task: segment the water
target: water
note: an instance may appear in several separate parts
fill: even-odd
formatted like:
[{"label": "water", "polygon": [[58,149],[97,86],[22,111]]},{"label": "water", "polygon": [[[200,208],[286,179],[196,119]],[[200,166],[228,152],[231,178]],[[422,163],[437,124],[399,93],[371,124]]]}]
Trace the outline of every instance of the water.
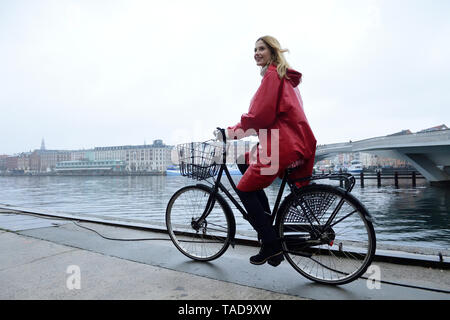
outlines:
[{"label": "water", "polygon": [[[164,223],[166,206],[173,193],[181,187],[195,182],[180,176],[132,176],[110,177],[80,177],[44,176],[42,177],[0,177],[0,203],[42,210],[58,211],[68,213],[90,214]],[[385,244],[443,249],[450,249],[450,188],[430,187],[424,181],[415,188],[410,187],[409,182],[401,183],[398,189],[392,186],[377,187],[375,182],[366,181],[364,189],[356,185],[352,193],[364,204],[375,219],[374,225],[378,244]],[[279,184],[275,183],[265,190],[272,206],[275,201]],[[251,230],[250,225],[240,217],[240,213],[235,211],[238,230]]]}]

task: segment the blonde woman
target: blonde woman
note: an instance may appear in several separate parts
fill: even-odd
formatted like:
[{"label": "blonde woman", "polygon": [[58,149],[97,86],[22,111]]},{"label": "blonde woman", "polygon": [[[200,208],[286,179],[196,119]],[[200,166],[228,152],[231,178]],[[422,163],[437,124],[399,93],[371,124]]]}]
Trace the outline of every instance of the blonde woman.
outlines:
[{"label": "blonde woman", "polygon": [[262,244],[260,252],[250,258],[250,263],[258,265],[263,264],[267,261],[273,266],[279,265],[283,259],[281,243],[271,224],[270,217],[265,213],[270,213],[269,203],[263,189],[270,185],[278,176],[282,176],[287,168],[295,162],[297,167],[291,178],[307,177],[311,175],[315,156],[316,140],[305,115],[301,96],[298,87],[302,79],[302,74],[290,68],[284,56],[285,49],[282,49],[278,40],[271,36],[265,36],[258,39],[255,44],[254,57],[256,63],[261,69],[262,80],[259,88],[252,99],[248,112],[242,115],[239,123],[227,129],[227,136],[231,139],[240,139],[255,132],[259,135],[259,146],[245,155],[245,164],[239,166],[243,175],[237,186],[238,193],[249,215],[249,222],[257,232]]}]

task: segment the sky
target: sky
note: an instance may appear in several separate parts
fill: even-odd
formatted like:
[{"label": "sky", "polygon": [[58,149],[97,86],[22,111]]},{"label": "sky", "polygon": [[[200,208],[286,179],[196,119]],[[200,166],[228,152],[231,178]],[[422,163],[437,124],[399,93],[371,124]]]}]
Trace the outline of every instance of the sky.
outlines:
[{"label": "sky", "polygon": [[255,41],[262,35],[273,35],[289,52],[286,57],[291,67],[303,73],[303,81],[299,87],[303,99],[305,112],[319,144],[353,141],[390,134],[406,129],[414,132],[441,124],[450,124],[450,0],[358,0],[230,1],[72,0],[0,0],[0,154],[14,154],[39,149],[43,138],[47,149],[71,150],[110,146],[151,144],[156,138],[170,144],[211,139],[214,128],[235,125],[248,109],[250,101],[261,81],[260,71],[253,58]]}]

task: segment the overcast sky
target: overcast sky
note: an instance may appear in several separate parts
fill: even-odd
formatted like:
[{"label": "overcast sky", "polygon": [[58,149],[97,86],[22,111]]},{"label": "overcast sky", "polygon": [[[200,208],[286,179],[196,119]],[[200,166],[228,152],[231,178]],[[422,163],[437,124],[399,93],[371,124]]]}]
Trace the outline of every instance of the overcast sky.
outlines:
[{"label": "overcast sky", "polygon": [[0,154],[11,154],[38,149],[44,137],[47,149],[86,149],[99,146],[137,145],[161,139],[168,144],[209,139],[214,128],[234,125],[248,109],[249,103],[262,80],[252,54],[257,37],[268,34],[276,37],[289,52],[286,57],[293,68],[303,73],[303,82],[300,87],[306,113],[319,144],[353,141],[393,133],[405,129],[415,131],[441,124],[450,125],[450,0],[406,0],[234,1],[215,1],[53,0],[0,0]]}]

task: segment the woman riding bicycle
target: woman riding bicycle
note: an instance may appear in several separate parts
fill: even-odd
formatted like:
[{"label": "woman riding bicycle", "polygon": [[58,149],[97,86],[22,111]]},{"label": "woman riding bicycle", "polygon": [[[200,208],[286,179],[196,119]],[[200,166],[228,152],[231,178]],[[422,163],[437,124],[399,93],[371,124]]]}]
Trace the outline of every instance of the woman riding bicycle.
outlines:
[{"label": "woman riding bicycle", "polygon": [[279,265],[283,259],[281,243],[276,234],[269,217],[270,209],[267,197],[263,189],[269,186],[277,177],[281,177],[287,168],[294,163],[296,168],[292,174],[292,178],[305,177],[311,175],[313,167],[316,147],[316,140],[305,115],[302,101],[298,86],[301,81],[302,74],[290,68],[283,54],[288,50],[282,49],[277,39],[270,36],[265,36],[258,39],[255,44],[254,55],[257,65],[261,67],[262,82],[251,102],[248,113],[243,114],[239,123],[226,129],[226,136],[230,139],[241,139],[254,133],[258,134],[259,140],[258,146],[245,155],[245,161],[238,161],[239,167],[243,175],[237,186],[239,196],[249,215],[249,222],[257,232],[262,244],[260,252],[250,258],[250,263],[258,265],[263,264],[267,261],[274,266]]}]

